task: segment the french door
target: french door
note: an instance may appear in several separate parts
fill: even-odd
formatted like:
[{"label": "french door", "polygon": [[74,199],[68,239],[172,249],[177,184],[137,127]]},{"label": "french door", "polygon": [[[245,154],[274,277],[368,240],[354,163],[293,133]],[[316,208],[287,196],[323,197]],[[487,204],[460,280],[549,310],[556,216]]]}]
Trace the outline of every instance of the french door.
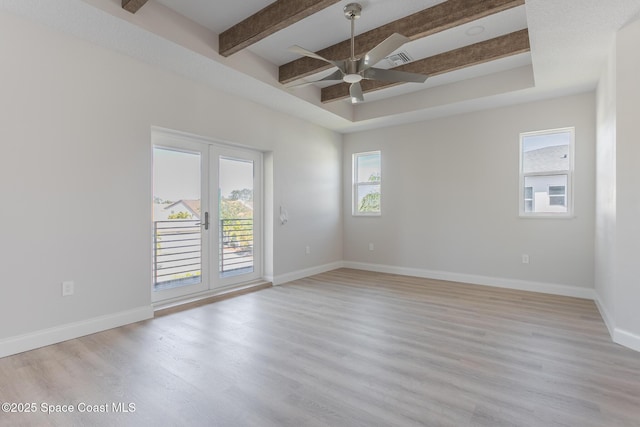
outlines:
[{"label": "french door", "polygon": [[259,152],[218,144],[195,137],[165,131],[153,130],[153,229],[152,268],[153,274],[152,301],[157,302],[197,295],[228,288],[262,277],[261,170],[262,156]]}]

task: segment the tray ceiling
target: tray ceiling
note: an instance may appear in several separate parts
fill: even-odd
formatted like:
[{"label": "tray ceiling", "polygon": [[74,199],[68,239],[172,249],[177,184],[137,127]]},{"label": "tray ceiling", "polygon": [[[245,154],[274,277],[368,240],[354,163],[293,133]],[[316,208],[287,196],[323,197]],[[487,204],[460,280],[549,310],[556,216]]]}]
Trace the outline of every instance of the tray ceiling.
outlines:
[{"label": "tray ceiling", "polygon": [[[595,87],[616,31],[640,13],[640,4],[635,0],[562,2],[545,0],[362,0],[362,17],[355,21],[357,54],[363,54],[395,31],[412,39],[397,51],[411,59],[401,66],[383,59],[376,67],[426,73],[431,77],[424,83],[384,85],[364,81],[365,103],[351,104],[346,85],[313,84],[299,89],[288,88],[291,84],[318,78],[331,72],[322,62],[290,53],[289,46],[298,45],[330,59],[339,60],[349,56],[350,22],[344,18],[343,8],[349,1],[323,0],[57,0],[56,7],[34,0],[3,2],[2,7],[34,18],[196,80],[341,132],[350,132],[520,102],[591,90]],[[85,14],[84,22],[73,18],[79,13]]]}]

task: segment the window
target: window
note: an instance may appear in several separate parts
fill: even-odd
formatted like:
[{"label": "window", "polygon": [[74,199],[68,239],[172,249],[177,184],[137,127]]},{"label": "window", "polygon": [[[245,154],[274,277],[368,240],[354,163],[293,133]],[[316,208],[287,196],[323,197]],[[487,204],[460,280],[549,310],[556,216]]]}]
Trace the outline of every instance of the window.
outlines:
[{"label": "window", "polygon": [[533,212],[534,210],[533,197],[533,187],[525,187],[524,192],[524,204],[525,212]]},{"label": "window", "polygon": [[379,150],[373,152],[355,153],[353,156],[353,215],[381,215],[381,154]]},{"label": "window", "polygon": [[572,215],[572,182],[574,139],[574,127],[544,131],[521,133],[520,138],[520,189],[519,208],[521,216],[532,217],[555,217],[562,216],[566,217]]},{"label": "window", "polygon": [[566,206],[566,186],[550,186],[548,191],[549,197],[549,204],[552,206]]}]

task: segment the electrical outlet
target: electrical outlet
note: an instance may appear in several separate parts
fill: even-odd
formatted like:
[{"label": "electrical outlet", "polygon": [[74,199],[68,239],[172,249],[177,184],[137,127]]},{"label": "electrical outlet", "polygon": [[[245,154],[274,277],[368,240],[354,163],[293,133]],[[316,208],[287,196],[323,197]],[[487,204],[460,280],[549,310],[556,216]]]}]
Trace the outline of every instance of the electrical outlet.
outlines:
[{"label": "electrical outlet", "polygon": [[522,263],[525,264],[529,264],[529,255],[527,254],[522,254]]},{"label": "electrical outlet", "polygon": [[369,247],[368,245],[369,251],[374,251],[374,245],[373,243],[369,243]]},{"label": "electrical outlet", "polygon": [[65,281],[63,282],[62,283],[62,296],[70,296],[74,294],[74,282],[72,281]]},{"label": "electrical outlet", "polygon": [[305,252],[308,256],[311,252],[311,248],[310,246],[306,246],[305,251]]}]

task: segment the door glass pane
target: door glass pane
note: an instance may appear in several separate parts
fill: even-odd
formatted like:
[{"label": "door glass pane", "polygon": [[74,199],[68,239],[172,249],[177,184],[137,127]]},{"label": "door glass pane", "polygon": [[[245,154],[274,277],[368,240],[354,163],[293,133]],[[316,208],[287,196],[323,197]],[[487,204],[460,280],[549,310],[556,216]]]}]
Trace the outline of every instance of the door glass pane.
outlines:
[{"label": "door glass pane", "polygon": [[202,254],[201,207],[201,154],[154,147],[153,154],[153,219],[154,227],[153,258],[154,292],[189,285],[201,284],[202,280],[201,270]]},{"label": "door glass pane", "polygon": [[219,164],[219,217],[220,221],[219,228],[219,276],[223,278],[254,272],[254,190],[253,186],[254,178],[254,166],[253,161],[220,157]]}]

